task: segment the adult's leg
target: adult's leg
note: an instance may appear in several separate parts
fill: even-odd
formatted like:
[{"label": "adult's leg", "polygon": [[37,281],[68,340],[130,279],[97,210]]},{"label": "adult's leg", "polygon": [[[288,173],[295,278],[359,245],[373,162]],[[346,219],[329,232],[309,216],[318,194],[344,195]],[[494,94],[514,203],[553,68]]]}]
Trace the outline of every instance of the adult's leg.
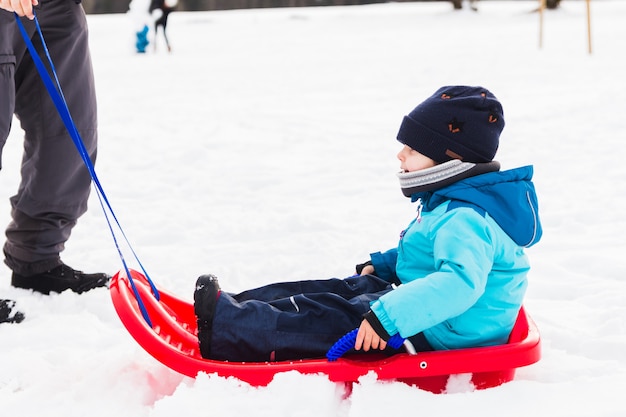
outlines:
[{"label": "adult's leg", "polygon": [[13,41],[14,31],[12,25],[14,25],[14,18],[12,13],[4,10],[0,10],[0,170],[2,167],[2,150],[10,131],[15,107],[15,83],[14,79],[16,60],[16,55],[13,48]]},{"label": "adult's leg", "polygon": [[[17,25],[13,24],[14,50],[19,51],[16,55],[16,103],[15,112],[25,133],[25,144],[21,171],[22,179],[16,195],[11,198],[12,220],[6,231],[7,240],[4,246],[5,262],[14,272],[26,276],[37,274],[61,265],[60,254],[79,217],[86,211],[91,182],[89,174],[39,76],[30,55],[23,53],[23,41],[17,31]],[[97,115],[95,90],[88,41],[88,33],[85,15],[81,6],[67,0],[43,1],[37,16],[70,111],[79,133],[92,160],[95,161],[97,142]],[[22,19],[39,54],[46,62],[39,36],[35,35],[33,22]]]}]

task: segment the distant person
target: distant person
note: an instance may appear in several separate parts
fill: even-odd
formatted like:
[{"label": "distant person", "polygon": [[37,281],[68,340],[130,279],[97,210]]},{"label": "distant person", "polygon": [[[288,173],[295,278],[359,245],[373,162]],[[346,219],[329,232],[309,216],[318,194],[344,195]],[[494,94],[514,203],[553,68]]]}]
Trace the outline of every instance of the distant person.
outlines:
[{"label": "distant person", "polygon": [[[33,6],[38,5],[38,0],[0,0],[0,96],[0,152],[8,137],[15,114],[24,132],[24,151],[21,164],[21,180],[16,195],[10,198],[12,220],[6,230],[6,242],[4,246],[5,263],[12,270],[11,285],[45,294],[69,290],[80,293],[109,284],[110,276],[104,273],[84,273],[65,265],[60,258],[60,254],[80,216],[86,212],[91,186],[91,177],[38,73],[16,21],[15,11],[39,54],[43,56],[43,49],[35,26]],[[37,9],[37,17],[67,103],[90,158],[95,163],[97,149],[97,113],[95,87],[89,49],[87,20],[82,6],[73,0],[45,0]],[[3,300],[4,311],[12,302]]]},{"label": "distant person", "polygon": [[154,21],[154,48],[156,51],[156,38],[159,32],[159,27],[161,27],[168,52],[171,52],[171,48],[167,34],[167,23],[169,14],[173,12],[178,4],[178,0],[152,0],[149,11]]},{"label": "distant person", "polygon": [[[462,5],[463,1],[464,0],[451,0],[452,3],[455,10],[460,10],[464,7]],[[478,11],[477,5],[478,1],[479,0],[468,0],[470,9],[474,11]]]},{"label": "distant person", "polygon": [[[167,34],[167,25],[169,14],[174,11],[178,3],[178,0],[132,0],[129,5],[128,15],[130,16],[135,32],[135,45],[137,53],[145,53],[150,42],[154,42],[154,48],[156,51],[156,38],[159,31],[159,27],[161,27],[168,52],[172,50]],[[154,32],[154,35],[151,34],[151,28]]]},{"label": "distant person", "polygon": [[149,44],[149,32],[152,25],[152,19],[149,12],[150,2],[152,0],[131,0],[127,14],[130,17],[135,36],[135,46],[136,52],[142,54],[146,52],[146,49]]}]

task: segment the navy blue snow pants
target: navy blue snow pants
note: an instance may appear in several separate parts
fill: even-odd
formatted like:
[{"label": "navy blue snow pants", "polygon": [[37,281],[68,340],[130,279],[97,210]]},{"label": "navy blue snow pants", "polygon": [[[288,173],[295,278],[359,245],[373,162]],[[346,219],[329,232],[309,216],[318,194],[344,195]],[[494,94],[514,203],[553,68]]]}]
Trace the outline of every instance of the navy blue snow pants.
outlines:
[{"label": "navy blue snow pants", "polygon": [[213,323],[211,341],[211,359],[234,361],[276,361],[307,358],[323,357],[331,346],[344,335],[361,324],[363,314],[369,311],[371,302],[393,289],[390,283],[372,275],[366,275],[340,279],[299,281],[272,284],[237,294],[222,292],[218,300]]}]

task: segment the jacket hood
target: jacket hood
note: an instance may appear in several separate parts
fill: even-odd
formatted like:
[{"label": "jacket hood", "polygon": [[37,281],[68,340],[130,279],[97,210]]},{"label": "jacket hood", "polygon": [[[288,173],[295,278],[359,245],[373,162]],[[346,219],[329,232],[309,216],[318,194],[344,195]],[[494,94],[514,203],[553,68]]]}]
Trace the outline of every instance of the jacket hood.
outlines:
[{"label": "jacket hood", "polygon": [[537,196],[532,182],[533,166],[527,166],[510,170],[486,173],[465,179],[434,191],[415,193],[412,197],[413,201],[421,197],[424,211],[430,211],[447,200],[453,200],[477,206],[488,213],[505,232],[520,246],[529,247],[538,242],[542,235],[542,229],[539,217]]}]

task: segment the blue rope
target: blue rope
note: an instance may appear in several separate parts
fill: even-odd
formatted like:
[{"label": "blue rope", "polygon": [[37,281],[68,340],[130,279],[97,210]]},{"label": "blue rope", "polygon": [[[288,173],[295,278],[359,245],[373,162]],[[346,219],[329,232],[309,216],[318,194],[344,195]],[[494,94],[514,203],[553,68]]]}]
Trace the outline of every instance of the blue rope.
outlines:
[{"label": "blue rope", "polygon": [[[358,332],[358,328],[351,331],[342,337],[330,348],[326,354],[327,359],[332,362],[335,361],[354,347]],[[405,339],[401,337],[399,333],[395,333],[387,342],[388,345],[395,349],[399,349],[404,343]]]},{"label": "blue rope", "polygon": [[122,252],[107,210],[113,218],[117,227],[142,270],[150,285],[152,292],[158,301],[160,297],[159,293],[130,243],[117,218],[98,178],[93,164],[86,148],[77,130],[62,92],[58,77],[46,44],[36,15],[34,11],[34,20],[43,48],[55,80],[53,82],[44,63],[39,56],[18,15],[14,12],[16,21],[31,56],[49,94],[84,163],[87,168],[95,186],[100,204],[102,208],[120,258],[143,316],[150,327],[152,326],[148,313],[142,301]]}]

